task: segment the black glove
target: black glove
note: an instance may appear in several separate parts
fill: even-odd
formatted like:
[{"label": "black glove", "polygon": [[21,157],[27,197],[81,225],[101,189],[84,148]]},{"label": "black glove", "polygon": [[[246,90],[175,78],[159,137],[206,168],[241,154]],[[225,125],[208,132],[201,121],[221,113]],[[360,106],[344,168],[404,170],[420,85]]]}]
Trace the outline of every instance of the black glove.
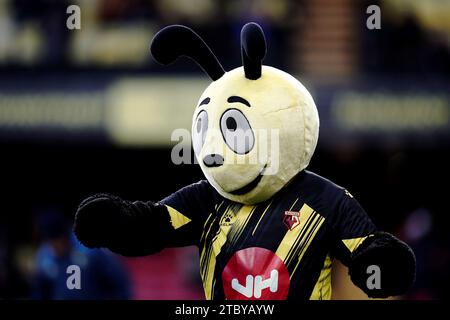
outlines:
[{"label": "black glove", "polygon": [[117,253],[127,256],[142,256],[160,251],[164,246],[163,236],[171,227],[169,215],[165,206],[149,202],[130,202],[109,194],[97,194],[86,199],[80,204],[75,216],[74,227],[74,232],[78,240],[87,247],[92,248],[107,248]]},{"label": "black glove", "polygon": [[[409,246],[392,235],[385,232],[379,232],[368,238],[353,252],[349,268],[349,273],[352,281],[370,297],[375,298],[384,298],[404,294],[413,284],[415,280],[416,261],[414,253]],[[372,275],[366,270],[372,265],[379,267],[380,275],[380,288],[370,288],[367,284],[367,279]]]},{"label": "black glove", "polygon": [[75,216],[74,229],[74,233],[80,242],[87,247],[92,248],[96,248],[107,247],[113,237],[120,229],[118,228],[122,213],[122,206],[121,199],[108,194],[99,194],[86,198],[79,206]]}]

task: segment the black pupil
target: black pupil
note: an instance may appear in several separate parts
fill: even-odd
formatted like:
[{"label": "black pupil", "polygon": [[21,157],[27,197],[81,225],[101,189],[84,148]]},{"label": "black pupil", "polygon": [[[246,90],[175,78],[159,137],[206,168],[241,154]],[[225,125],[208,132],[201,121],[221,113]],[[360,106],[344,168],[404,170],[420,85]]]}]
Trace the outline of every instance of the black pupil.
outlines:
[{"label": "black pupil", "polygon": [[235,131],[237,128],[237,124],[236,120],[232,117],[228,117],[230,118],[227,118],[226,123],[227,129],[229,129],[231,131]]},{"label": "black pupil", "polygon": [[197,132],[199,133],[201,130],[201,118],[199,118],[197,122]]}]

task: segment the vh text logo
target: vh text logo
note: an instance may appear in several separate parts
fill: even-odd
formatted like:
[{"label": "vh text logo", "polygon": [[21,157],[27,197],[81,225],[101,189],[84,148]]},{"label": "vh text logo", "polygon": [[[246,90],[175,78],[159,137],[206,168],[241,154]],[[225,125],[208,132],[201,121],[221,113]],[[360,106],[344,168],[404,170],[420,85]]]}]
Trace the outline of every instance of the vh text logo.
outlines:
[{"label": "vh text logo", "polygon": [[283,261],[274,253],[267,249],[259,247],[250,247],[236,252],[227,263],[222,273],[222,281],[225,297],[227,300],[283,300],[287,298],[289,292],[290,282],[290,278],[289,273]]},{"label": "vh text logo", "polygon": [[251,275],[247,275],[246,282],[245,286],[241,285],[238,279],[234,278],[231,283],[231,287],[235,290],[243,295],[248,298],[252,298],[253,297],[257,299],[261,298],[262,291],[265,289],[269,289],[273,293],[278,291],[278,270],[272,270],[270,274],[270,278],[263,280],[263,277],[260,275],[254,277]]}]

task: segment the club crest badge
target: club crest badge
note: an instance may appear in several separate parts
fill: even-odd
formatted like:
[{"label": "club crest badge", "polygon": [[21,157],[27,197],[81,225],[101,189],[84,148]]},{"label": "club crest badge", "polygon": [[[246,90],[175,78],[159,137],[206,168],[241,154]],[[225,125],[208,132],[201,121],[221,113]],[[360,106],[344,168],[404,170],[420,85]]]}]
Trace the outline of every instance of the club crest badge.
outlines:
[{"label": "club crest badge", "polygon": [[300,212],[292,211],[285,211],[284,219],[283,220],[284,224],[288,227],[289,230],[292,230],[297,227],[300,223]]}]

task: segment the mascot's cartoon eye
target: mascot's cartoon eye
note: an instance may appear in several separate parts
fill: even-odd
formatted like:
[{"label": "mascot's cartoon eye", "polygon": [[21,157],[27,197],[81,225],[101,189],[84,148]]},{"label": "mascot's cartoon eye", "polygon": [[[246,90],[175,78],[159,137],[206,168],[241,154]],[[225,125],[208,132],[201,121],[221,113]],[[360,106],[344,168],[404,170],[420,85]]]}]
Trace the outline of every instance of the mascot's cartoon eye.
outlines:
[{"label": "mascot's cartoon eye", "polygon": [[254,144],[254,135],[251,127],[246,117],[240,110],[236,109],[229,109],[224,112],[221,118],[220,123],[221,131],[224,139],[229,148],[238,154],[245,154],[249,152],[253,148]]},{"label": "mascot's cartoon eye", "polygon": [[237,123],[235,119],[231,117],[228,117],[226,120],[226,125],[227,129],[233,132],[237,129]]},{"label": "mascot's cartoon eye", "polygon": [[193,132],[193,142],[194,152],[198,155],[204,143],[206,138],[206,134],[208,127],[208,116],[207,112],[203,110],[198,114]]}]

